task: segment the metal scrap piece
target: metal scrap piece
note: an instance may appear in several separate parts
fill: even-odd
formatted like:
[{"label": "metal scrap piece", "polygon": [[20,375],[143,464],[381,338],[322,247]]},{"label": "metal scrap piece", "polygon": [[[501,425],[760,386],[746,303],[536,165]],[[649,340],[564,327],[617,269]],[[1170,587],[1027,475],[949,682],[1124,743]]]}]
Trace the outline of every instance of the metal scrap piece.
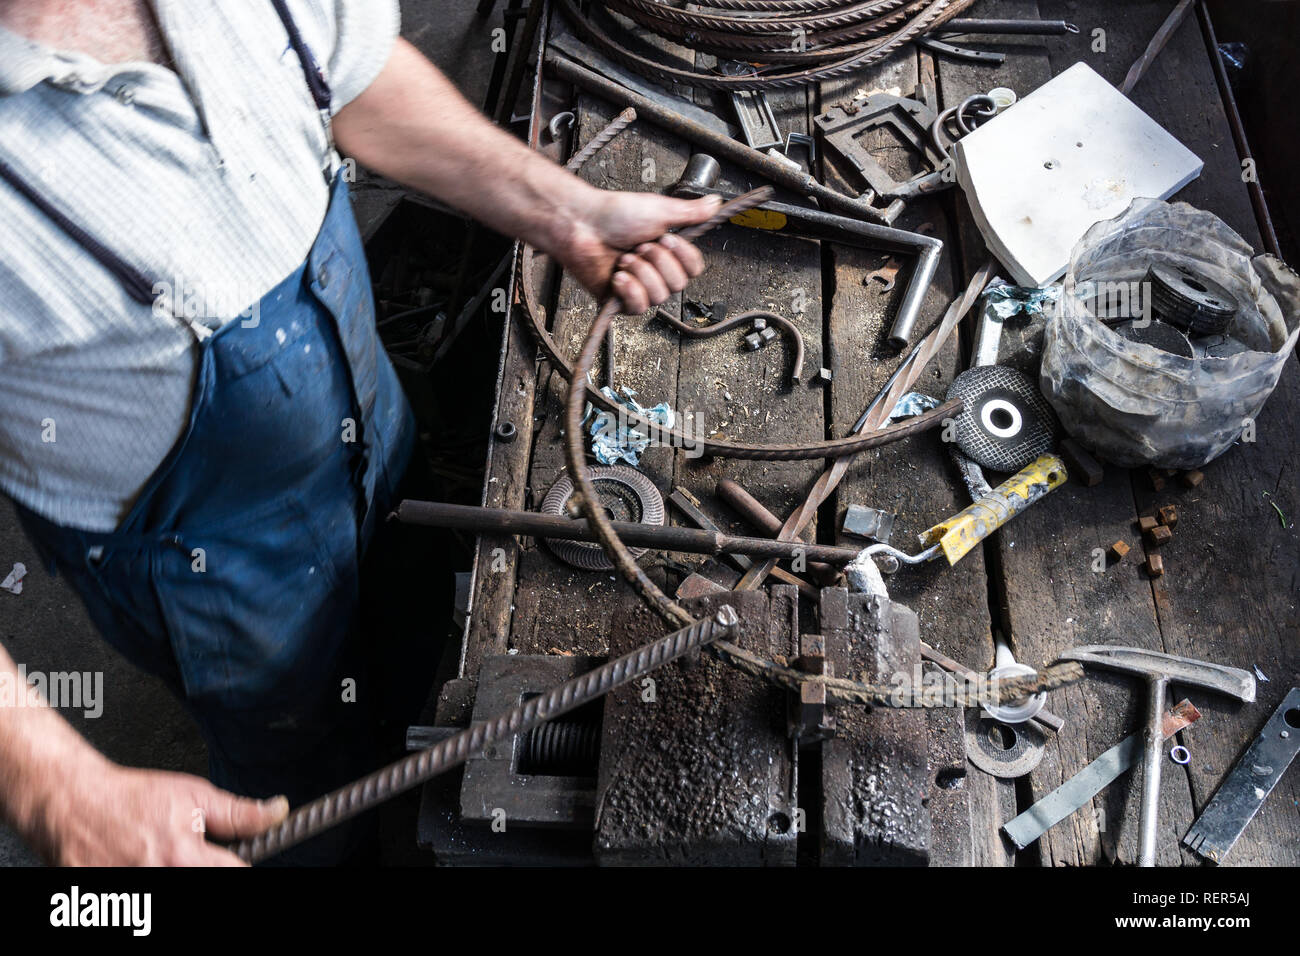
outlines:
[{"label": "metal scrap piece", "polygon": [[1203,858],[1217,864],[1222,862],[1300,751],[1300,687],[1292,688],[1264,726],[1259,735],[1231,772],[1182,841],[1184,845]]}]

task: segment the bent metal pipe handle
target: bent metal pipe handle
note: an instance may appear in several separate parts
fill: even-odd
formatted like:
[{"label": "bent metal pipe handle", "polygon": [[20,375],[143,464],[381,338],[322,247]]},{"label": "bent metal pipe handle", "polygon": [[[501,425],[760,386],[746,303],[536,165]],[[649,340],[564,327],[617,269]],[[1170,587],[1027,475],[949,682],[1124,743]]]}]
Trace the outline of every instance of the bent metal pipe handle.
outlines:
[{"label": "bent metal pipe handle", "polygon": [[374,807],[480,754],[488,746],[529,730],[545,722],[599,698],[625,684],[658,669],[677,658],[725,638],[733,637],[739,629],[739,618],[732,606],[724,605],[711,616],[658,639],[522,703],[491,720],[479,722],[425,750],[415,753],[293,811],[286,819],[259,836],[239,842],[232,850],[244,861],[254,863],[276,855]]}]

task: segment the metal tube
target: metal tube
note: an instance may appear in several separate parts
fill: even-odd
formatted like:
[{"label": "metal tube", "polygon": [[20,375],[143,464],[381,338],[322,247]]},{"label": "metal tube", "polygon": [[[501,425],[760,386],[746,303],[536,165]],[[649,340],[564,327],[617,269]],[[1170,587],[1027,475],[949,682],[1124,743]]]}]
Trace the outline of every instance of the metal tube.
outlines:
[{"label": "metal tube", "polygon": [[[889,344],[900,349],[908,344],[918,322],[926,292],[933,280],[943,248],[943,242],[937,238],[827,212],[775,202],[765,202],[760,208],[784,219],[784,225],[771,231],[781,234],[871,249],[916,254],[918,258],[911,274],[889,336]],[[696,184],[683,182],[674,193],[686,197],[712,194],[728,198],[732,195],[723,189],[700,190]]]},{"label": "metal tube", "polygon": [[[714,555],[737,554],[788,560],[802,557],[811,562],[845,564],[857,557],[860,549],[732,535],[691,528],[615,521],[612,525],[618,536],[630,545],[666,551]],[[584,519],[573,519],[534,512],[487,508],[439,502],[403,500],[392,515],[403,523],[472,531],[482,534],[513,534],[541,538],[584,541],[598,541],[597,534]]]},{"label": "metal tube", "polygon": [[930,35],[967,34],[1023,35],[1057,35],[1080,32],[1078,26],[1063,20],[988,19],[979,18],[953,18],[932,31]]},{"label": "metal tube", "polygon": [[877,223],[891,223],[903,209],[903,203],[898,200],[883,210],[824,186],[802,169],[770,157],[681,115],[582,66],[549,50],[546,55],[546,66],[557,78],[618,105],[633,107],[641,118],[792,191],[813,199],[848,216],[865,218]]},{"label": "metal tube", "polygon": [[1168,678],[1156,677],[1150,681],[1144,730],[1143,785],[1140,819],[1140,847],[1139,866],[1153,868],[1156,864],[1156,849],[1158,830],[1158,816],[1163,749],[1163,721]]}]

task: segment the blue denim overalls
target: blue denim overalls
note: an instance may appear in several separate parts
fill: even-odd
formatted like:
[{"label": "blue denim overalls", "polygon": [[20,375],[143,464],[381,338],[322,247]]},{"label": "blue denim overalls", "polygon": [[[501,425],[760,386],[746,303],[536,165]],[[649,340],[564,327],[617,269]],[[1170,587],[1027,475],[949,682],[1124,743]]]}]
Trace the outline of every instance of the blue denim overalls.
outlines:
[{"label": "blue denim overalls", "polygon": [[[362,613],[361,567],[372,539],[386,514],[415,447],[415,420],[376,332],[368,267],[343,178],[337,176],[322,229],[304,264],[262,299],[253,319],[233,319],[198,345],[200,361],[188,428],[116,531],[104,535],[59,527],[20,507],[20,519],[36,546],[79,592],[102,635],[131,661],[162,677],[194,714],[208,743],[214,784],[259,797],[285,792],[296,805],[377,766],[375,699],[399,695],[403,718],[413,719],[433,676],[437,642],[427,639],[398,647],[391,628]],[[355,829],[325,835],[300,849],[299,862],[333,862],[352,854],[360,837]],[[299,55],[317,103],[328,123],[329,92],[281,0],[273,0]],[[369,659],[382,652],[408,673],[405,688],[380,687]],[[102,247],[89,249],[130,288],[153,286]]]}]

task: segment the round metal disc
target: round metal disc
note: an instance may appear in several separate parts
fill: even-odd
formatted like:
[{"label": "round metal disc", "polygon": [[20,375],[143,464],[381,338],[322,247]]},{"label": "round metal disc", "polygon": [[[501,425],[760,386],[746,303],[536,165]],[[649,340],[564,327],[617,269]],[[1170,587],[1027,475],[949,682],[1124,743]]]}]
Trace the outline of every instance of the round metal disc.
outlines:
[{"label": "round metal disc", "polygon": [[1036,385],[1022,372],[1003,366],[978,366],[965,371],[955,379],[947,394],[949,400],[961,398],[965,408],[956,418],[956,443],[963,454],[983,467],[1002,472],[1017,472],[1053,448],[1056,425],[1055,416]]},{"label": "round metal disc", "polygon": [[1153,321],[1143,326],[1137,325],[1130,321],[1117,325],[1114,329],[1125,338],[1134,342],[1151,346],[1165,352],[1187,358],[1193,358],[1194,352],[1190,340],[1178,329],[1164,322]]},{"label": "round metal disc", "polygon": [[1154,262],[1145,277],[1150,286],[1152,311],[1156,317],[1193,335],[1211,335],[1221,333],[1226,330],[1240,307],[1233,294],[1219,283],[1185,266]]},{"label": "round metal disc", "polygon": [[[657,525],[664,524],[665,510],[662,495],[652,481],[642,473],[626,466],[597,467],[590,468],[592,484],[610,520]],[[548,547],[556,557],[572,566],[585,570],[608,570],[614,567],[599,543],[553,539],[545,539]],[[568,504],[574,493],[574,482],[565,474],[552,486],[543,500],[540,513],[569,517]],[[629,549],[638,559],[647,549]]]},{"label": "round metal disc", "polygon": [[1044,757],[1046,739],[1045,733],[1033,723],[1007,725],[991,718],[983,710],[971,708],[966,712],[966,747],[968,759],[980,769],[994,776],[1005,779],[1017,778],[1034,770]]}]

